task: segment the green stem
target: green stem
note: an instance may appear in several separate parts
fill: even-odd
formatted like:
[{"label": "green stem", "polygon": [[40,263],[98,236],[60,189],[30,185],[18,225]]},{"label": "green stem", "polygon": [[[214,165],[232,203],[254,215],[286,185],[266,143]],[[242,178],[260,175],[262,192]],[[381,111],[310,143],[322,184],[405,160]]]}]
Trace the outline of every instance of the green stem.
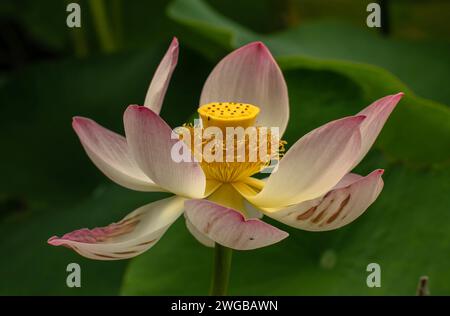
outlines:
[{"label": "green stem", "polygon": [[101,49],[107,53],[116,51],[116,44],[113,37],[112,33],[112,29],[108,22],[106,10],[104,0],[89,0],[91,11],[93,16],[93,20],[96,31],[100,41]]},{"label": "green stem", "polygon": [[214,250],[214,262],[212,279],[211,284],[210,295],[215,296],[223,296],[227,295],[228,286],[231,267],[232,255],[232,249],[218,244],[216,242]]}]

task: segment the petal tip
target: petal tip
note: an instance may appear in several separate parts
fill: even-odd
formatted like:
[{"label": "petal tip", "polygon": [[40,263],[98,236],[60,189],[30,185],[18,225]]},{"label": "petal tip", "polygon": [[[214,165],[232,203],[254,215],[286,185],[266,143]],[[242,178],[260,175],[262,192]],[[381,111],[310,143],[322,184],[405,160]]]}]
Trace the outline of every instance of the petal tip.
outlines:
[{"label": "petal tip", "polygon": [[257,54],[259,54],[264,57],[272,57],[272,55],[270,52],[270,51],[266,45],[261,41],[256,41],[247,44],[236,50],[237,51],[241,51],[239,50],[246,51],[252,51],[256,53]]},{"label": "petal tip", "polygon": [[129,105],[126,110],[126,112],[128,111],[145,112],[153,112],[148,107],[134,104],[133,105]]},{"label": "petal tip", "polygon": [[365,115],[355,115],[357,116],[353,116],[351,121],[352,121],[359,125],[360,124],[368,117]]},{"label": "petal tip", "polygon": [[174,64],[175,65],[178,59],[179,49],[179,42],[177,38],[178,37],[173,37],[173,38],[170,45],[170,51],[172,55],[172,64]]},{"label": "petal tip", "polygon": [[62,244],[61,239],[57,236],[53,236],[51,237],[47,240],[47,242],[48,244],[54,246],[58,246]]},{"label": "petal tip", "polygon": [[154,111],[146,106],[134,105],[129,105],[125,111],[124,114],[124,122],[130,117],[137,117],[144,116],[147,118],[153,119],[155,117],[159,115],[154,112]]},{"label": "petal tip", "polygon": [[87,119],[83,117],[79,116],[76,116],[72,117],[72,124],[79,124],[85,122]]},{"label": "petal tip", "polygon": [[92,123],[92,120],[84,117],[78,116],[74,116],[72,119],[72,125],[73,129],[77,132],[81,129],[80,128],[86,127],[88,124]]},{"label": "petal tip", "polygon": [[279,241],[281,241],[287,238],[287,236],[288,238],[290,234],[282,230],[278,230],[280,231],[280,237]]},{"label": "petal tip", "polygon": [[392,96],[392,103],[396,105],[402,98],[405,94],[402,92],[400,92]]},{"label": "petal tip", "polygon": [[250,44],[252,44],[256,47],[260,49],[267,48],[265,44],[261,41],[256,41],[252,43]]}]

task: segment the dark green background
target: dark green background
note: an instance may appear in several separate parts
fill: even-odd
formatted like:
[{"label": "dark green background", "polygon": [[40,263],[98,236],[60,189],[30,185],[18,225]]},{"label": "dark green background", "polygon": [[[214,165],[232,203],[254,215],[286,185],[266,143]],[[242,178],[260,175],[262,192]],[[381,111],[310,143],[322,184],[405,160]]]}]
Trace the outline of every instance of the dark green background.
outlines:
[{"label": "dark green background", "polygon": [[[101,226],[117,220],[139,206],[161,198],[162,194],[133,192],[109,182],[89,161],[71,127],[71,117],[77,115],[90,117],[109,128],[123,133],[122,114],[128,104],[142,103],[150,80],[172,37],[180,39],[180,59],[163,106],[162,116],[174,127],[186,121],[195,111],[203,82],[216,62],[228,52],[250,41],[261,40],[268,45],[282,67],[288,84],[291,107],[290,123],[285,137],[290,144],[310,130],[330,120],[355,113],[379,97],[401,91],[406,94],[385,127],[373,149],[355,171],[364,175],[376,168],[384,168],[385,187],[379,198],[360,219],[349,226],[333,232],[313,233],[296,230],[279,223],[271,223],[289,232],[291,237],[278,244],[254,251],[234,253],[230,294],[257,295],[414,295],[419,277],[429,275],[431,294],[450,295],[450,91],[448,84],[450,77],[450,3],[446,1],[384,1],[389,17],[389,30],[370,29],[365,25],[367,1],[338,0],[334,1],[301,0],[185,1],[94,0],[78,1],[82,9],[82,28],[74,31],[66,27],[66,1],[3,0],[0,4],[0,143],[0,295],[101,295],[130,294],[149,295],[182,294],[186,295],[207,294],[213,251],[198,244],[179,220],[153,249],[135,259],[118,262],[89,261],[64,248],[46,245],[48,237],[83,227]],[[89,1],[102,2],[106,10],[108,29],[114,41],[113,50],[102,45]],[[66,288],[66,265],[71,262],[80,263],[82,271],[82,288]],[[368,288],[366,266],[373,261],[381,265],[381,288]]]}]

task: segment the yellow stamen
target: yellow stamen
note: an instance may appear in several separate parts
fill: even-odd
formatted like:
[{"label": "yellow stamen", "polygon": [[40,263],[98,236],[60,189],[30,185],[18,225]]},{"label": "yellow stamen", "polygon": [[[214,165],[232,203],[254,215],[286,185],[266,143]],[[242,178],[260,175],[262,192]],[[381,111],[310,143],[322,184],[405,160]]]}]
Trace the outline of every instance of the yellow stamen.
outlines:
[{"label": "yellow stamen", "polygon": [[[214,148],[213,152],[218,154],[216,156],[223,159],[218,161],[214,161],[202,159],[203,150],[209,145],[214,144],[215,138],[202,139],[195,139],[197,134],[193,131],[198,128],[187,124],[183,126],[190,131],[191,138],[188,142],[196,158],[198,159],[207,179],[215,180],[224,183],[230,183],[242,181],[259,172],[269,165],[274,160],[278,160],[284,150],[285,141],[280,141],[276,138],[276,142],[273,143],[270,128],[255,127],[257,133],[251,134],[245,133],[243,138],[238,139],[237,134],[233,134],[231,140],[233,147],[227,150],[227,146],[230,146],[228,139],[223,139],[222,145]],[[243,103],[223,102],[216,102],[203,105],[198,109],[203,125],[203,130],[209,127],[218,127],[223,133],[222,137],[227,138],[226,127],[241,127],[245,129],[254,126],[257,116],[260,110],[257,106]],[[230,151],[234,159],[228,160]],[[264,182],[260,181],[257,185],[262,186]],[[200,146],[196,145],[200,142]]]}]

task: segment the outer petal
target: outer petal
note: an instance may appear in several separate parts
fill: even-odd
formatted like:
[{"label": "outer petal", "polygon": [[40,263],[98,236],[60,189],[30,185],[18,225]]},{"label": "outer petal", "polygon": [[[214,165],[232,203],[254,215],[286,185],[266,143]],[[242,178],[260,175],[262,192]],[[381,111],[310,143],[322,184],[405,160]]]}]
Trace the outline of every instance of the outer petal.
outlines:
[{"label": "outer petal", "polygon": [[258,219],[251,219],[245,220],[241,213],[230,208],[227,208],[207,200],[190,200],[185,202],[185,207],[186,215],[189,220],[196,229],[218,243],[227,247],[239,250],[249,250],[267,246],[278,242],[287,237],[287,233]]},{"label": "outer petal", "polygon": [[[321,196],[333,188],[352,166],[360,150],[360,137],[359,126],[365,117],[361,116],[345,118],[331,122],[309,133],[296,142],[281,160],[277,171],[270,176],[261,192],[254,196],[246,196],[249,201],[259,207],[280,207],[295,204]],[[240,191],[244,196],[245,192]]]},{"label": "outer petal", "polygon": [[88,229],[80,229],[64,235],[60,238],[55,236],[49,239],[48,243],[55,246],[63,245],[74,250],[84,257],[100,260],[116,260],[130,258],[138,255],[152,247],[162,236],[173,222],[182,214],[184,199],[179,197],[175,196],[146,205],[138,209],[131,213],[118,223],[114,223],[102,228]]},{"label": "outer petal", "polygon": [[205,192],[206,180],[203,171],[197,162],[175,162],[171,155],[172,147],[177,143],[182,146],[185,151],[189,152],[189,149],[183,142],[176,139],[171,139],[172,131],[170,127],[156,114],[148,108],[141,106],[129,106],[125,112],[124,117],[124,123],[127,140],[134,158],[141,170],[163,188],[178,195],[189,197],[199,198],[203,197]]},{"label": "outer petal", "polygon": [[146,95],[144,105],[148,107],[156,113],[159,114],[161,109],[164,98],[166,92],[173,72],[176,66],[178,60],[179,48],[178,40],[174,37],[165,55],[159,65],[153,77]]},{"label": "outer petal", "polygon": [[185,220],[186,226],[189,232],[193,235],[196,240],[202,244],[207,247],[214,247],[216,243],[205,234],[200,231],[193,225],[185,214]]},{"label": "outer petal", "polygon": [[101,126],[92,120],[76,116],[73,120],[72,125],[80,140],[87,154],[96,166],[110,179],[123,186],[134,190],[145,191],[165,191],[155,184],[138,168],[134,160],[129,153],[127,142],[124,137],[113,132]]},{"label": "outer petal", "polygon": [[358,178],[350,176],[355,182],[350,183],[349,179],[345,180],[348,183],[346,187],[342,181],[334,190],[329,192],[320,198],[300,203],[281,210],[265,210],[264,214],[286,224],[300,229],[312,231],[324,231],[336,229],[348,224],[353,221],[358,217],[375,201],[382,189],[383,185],[383,181],[381,177],[383,170],[375,170],[367,176]]},{"label": "outer petal", "polygon": [[366,118],[360,127],[361,131],[361,150],[359,158],[355,161],[354,166],[355,166],[362,160],[369,150],[375,141],[389,116],[404,94],[400,93],[393,95],[387,96],[376,101],[357,114],[366,116]]},{"label": "outer petal", "polygon": [[[245,214],[245,218],[250,219],[256,219],[254,218],[261,219],[264,215],[252,205],[246,201],[240,196],[237,198],[232,194],[228,194],[228,192],[223,192],[231,198],[229,199],[237,200],[241,199],[243,201],[237,201],[237,203],[230,203],[237,206],[241,206],[242,209],[233,208],[235,211],[239,211],[241,214]],[[198,241],[205,246],[210,247],[214,247],[215,243],[214,240],[210,239],[207,235],[199,230],[192,224],[188,218],[185,213],[186,226],[189,231],[195,238]],[[209,201],[211,201],[217,204],[224,206],[225,205],[214,201],[214,199]],[[229,204],[228,207],[232,208]]]},{"label": "outer petal", "polygon": [[282,135],[287,125],[289,117],[289,104],[287,88],[283,75],[276,62],[266,46],[260,42],[254,42],[240,48],[227,55],[214,69],[205,83],[201,96],[200,105],[212,102],[243,102],[253,104],[260,107],[261,111],[257,119],[256,125],[280,128],[280,135]]}]

